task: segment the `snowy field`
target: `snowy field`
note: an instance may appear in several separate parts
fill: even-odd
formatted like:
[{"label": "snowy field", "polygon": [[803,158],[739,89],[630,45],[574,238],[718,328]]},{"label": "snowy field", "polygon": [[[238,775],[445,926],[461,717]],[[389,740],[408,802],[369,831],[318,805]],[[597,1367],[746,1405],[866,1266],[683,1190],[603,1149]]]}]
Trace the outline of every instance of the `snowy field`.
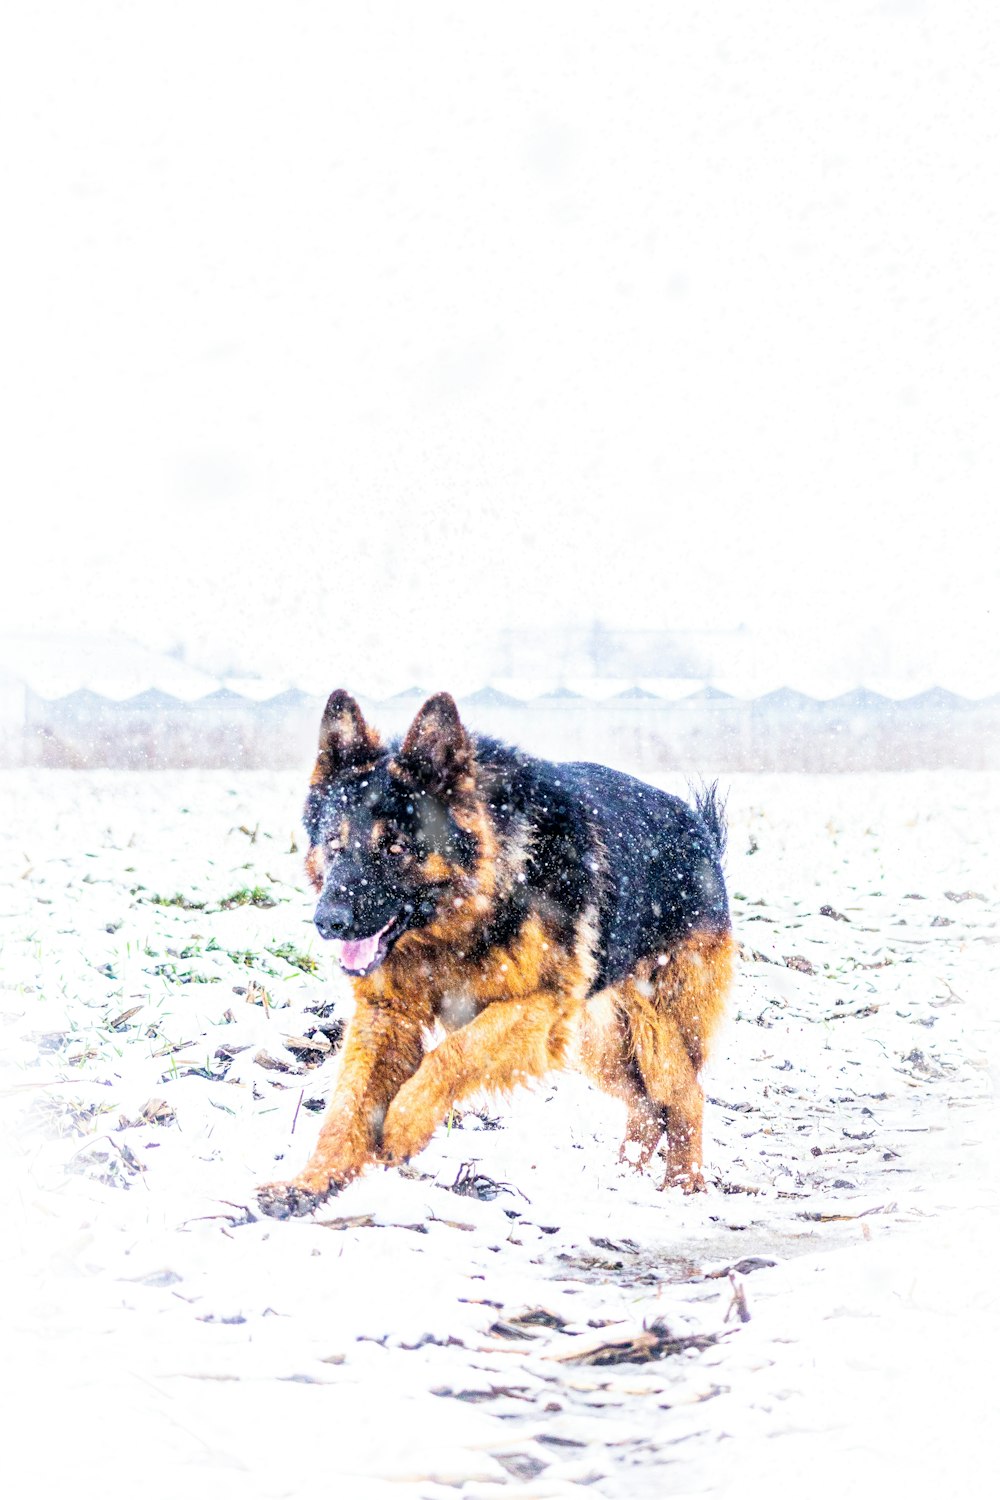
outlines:
[{"label": "snowy field", "polygon": [[3,1152],[7,1176],[0,1374],[6,1492],[118,1497],[377,1497],[598,1496],[995,1493],[998,1209],[994,1096],[998,1024],[1000,778],[971,774],[732,777],[728,876],[742,956],[729,1021],[706,1075],[706,1193],[691,1200],[617,1164],[623,1109],[571,1075],[459,1116],[408,1169],[370,1172],[305,1221],[255,1217],[254,1184],[292,1174],[306,1159],[332,1084],[349,994],[316,940],[302,871],[301,778],[266,774],[5,772],[0,902]]}]

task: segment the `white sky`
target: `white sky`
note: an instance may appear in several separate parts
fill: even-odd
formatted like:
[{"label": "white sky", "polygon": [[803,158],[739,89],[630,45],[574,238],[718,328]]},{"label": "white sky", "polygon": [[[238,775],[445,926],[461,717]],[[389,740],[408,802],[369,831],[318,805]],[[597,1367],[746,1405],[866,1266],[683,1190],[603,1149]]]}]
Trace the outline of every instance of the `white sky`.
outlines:
[{"label": "white sky", "polygon": [[441,685],[472,661],[497,623],[751,624],[776,657],[839,666],[997,672],[1000,291],[1000,9],[993,3],[687,3],[211,3],[25,3],[5,6],[0,26],[3,246],[4,571],[0,627],[118,627],[157,646],[182,639],[202,661],[295,676],[319,666],[347,684],[367,661]]}]

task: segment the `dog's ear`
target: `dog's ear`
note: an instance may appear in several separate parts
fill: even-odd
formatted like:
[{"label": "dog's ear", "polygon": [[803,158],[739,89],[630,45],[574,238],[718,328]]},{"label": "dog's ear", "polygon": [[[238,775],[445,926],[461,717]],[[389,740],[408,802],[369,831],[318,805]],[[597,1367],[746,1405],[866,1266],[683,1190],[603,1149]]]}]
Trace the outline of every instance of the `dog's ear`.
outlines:
[{"label": "dog's ear", "polygon": [[312,780],[314,784],[337,775],[340,771],[369,764],[376,759],[381,749],[381,742],[377,734],[367,723],[355,699],[339,688],[329,698],[321,721],[318,756]]},{"label": "dog's ear", "polygon": [[470,792],[473,786],[473,745],[460,719],[456,704],[448,693],[439,693],[428,700],[419,711],[409,729],[396,759],[396,767],[401,774],[425,790],[447,799]]}]

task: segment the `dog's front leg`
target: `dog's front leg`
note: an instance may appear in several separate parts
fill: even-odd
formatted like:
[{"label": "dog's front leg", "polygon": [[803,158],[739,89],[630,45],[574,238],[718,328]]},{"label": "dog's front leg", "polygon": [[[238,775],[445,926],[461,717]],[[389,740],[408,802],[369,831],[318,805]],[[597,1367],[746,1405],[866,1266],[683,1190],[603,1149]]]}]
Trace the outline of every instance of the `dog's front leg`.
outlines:
[{"label": "dog's front leg", "polygon": [[543,991],[523,999],[500,1000],[490,1003],[475,1019],[453,1033],[425,1057],[413,1076],[399,1089],[387,1112],[382,1138],[382,1158],[391,1161],[403,1161],[424,1149],[454,1103],[478,1091],[503,1092],[564,1065],[575,1006],[563,996]]},{"label": "dog's front leg", "polygon": [[278,1218],[310,1212],[323,1199],[356,1176],[375,1154],[388,1107],[400,1088],[419,1067],[423,1053],[422,1034],[430,1018],[420,1006],[397,1001],[373,1000],[359,996],[345,1041],[340,1074],[313,1154],[305,1168],[290,1182],[271,1183],[260,1189],[259,1200],[262,1211]]}]

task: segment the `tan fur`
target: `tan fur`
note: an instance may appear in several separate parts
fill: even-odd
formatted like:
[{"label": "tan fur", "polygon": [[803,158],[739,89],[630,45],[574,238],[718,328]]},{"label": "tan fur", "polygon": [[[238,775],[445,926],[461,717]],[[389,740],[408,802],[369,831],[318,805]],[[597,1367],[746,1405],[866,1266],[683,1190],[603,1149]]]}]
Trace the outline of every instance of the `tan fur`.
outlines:
[{"label": "tan fur", "polygon": [[446,862],[442,856],[436,853],[431,853],[424,862],[421,868],[425,879],[429,882],[445,882],[452,876],[452,867]]},{"label": "tan fur", "polygon": [[[696,1074],[720,1018],[732,972],[734,945],[731,935],[696,934],[595,1000],[585,1003],[586,975],[549,941],[539,920],[531,917],[511,948],[493,950],[483,966],[470,966],[427,941],[400,943],[380,969],[355,983],[357,1009],[348,1032],[340,1076],[313,1157],[294,1185],[319,1196],[353,1178],[370,1160],[402,1161],[423,1149],[455,1103],[478,1090],[505,1092],[570,1063],[575,1039],[578,1065],[603,1089],[626,1102],[628,1113],[622,1159],[631,1143],[638,1146],[637,1167],[647,1164],[666,1130],[667,1171],[664,1183],[692,1191],[702,1188],[702,1090]],[[449,988],[461,986],[476,1014],[426,1054],[423,1038],[440,1014]]]},{"label": "tan fur", "polygon": [[[619,1153],[619,1162],[631,1161],[638,1170],[648,1164],[665,1130],[665,1117],[661,1107],[651,1101],[645,1091],[642,1079],[630,1054],[630,1038],[626,1018],[614,993],[605,990],[583,1007],[579,1037],[579,1066],[602,1090],[623,1101],[627,1107],[626,1129]],[[634,1157],[630,1152],[631,1145],[639,1149]]]},{"label": "tan fur", "polygon": [[695,934],[669,951],[642,972],[628,979],[618,988],[629,1032],[630,1052],[650,1100],[666,1109],[667,1171],[663,1186],[678,1185],[688,1192],[703,1188],[702,1145],[703,1092],[698,1077],[710,1039],[723,1016],[725,997],[732,978],[735,945],[730,933],[715,935]]},{"label": "tan fur", "polygon": [[[693,1191],[702,1187],[702,1089],[698,1076],[722,1014],[733,971],[734,943],[731,932],[694,932],[644,960],[625,980],[587,1000],[598,970],[599,925],[595,910],[582,914],[570,939],[560,940],[551,918],[530,914],[507,944],[482,947],[492,913],[522,878],[528,839],[509,833],[502,848],[487,806],[476,795],[471,747],[451,698],[441,694],[424,705],[398,753],[394,775],[447,778],[450,816],[477,841],[474,868],[453,866],[438,852],[424,860],[423,879],[439,887],[437,914],[428,925],[403,933],[378,969],[353,981],[356,1009],[347,1033],[338,1080],[313,1156],[294,1182],[273,1184],[262,1191],[262,1203],[297,1211],[296,1192],[318,1199],[352,1179],[372,1160],[399,1162],[423,1150],[454,1104],[480,1090],[502,1092],[572,1064],[627,1106],[623,1159],[634,1146],[635,1166],[646,1166],[666,1133],[667,1185]],[[354,701],[338,691],[327,705],[313,785],[325,779],[333,754],[350,754],[352,769],[364,769],[364,756],[378,754],[379,743]],[[307,875],[316,890],[323,888],[324,850],[311,847],[306,858]],[[429,1052],[427,1038],[440,1020],[450,1033]],[[608,852],[594,839],[599,873]]]},{"label": "tan fur", "polygon": [[381,1143],[386,1161],[404,1161],[424,1148],[453,1105],[478,1090],[505,1092],[562,1066],[570,1040],[573,1003],[554,993],[539,992],[521,999],[496,1001],[488,1005],[476,1018],[447,1037],[425,1057],[415,1074],[404,1084],[389,1108]]},{"label": "tan fur", "polygon": [[433,1013],[414,999],[407,1003],[372,1001],[359,995],[344,1047],[340,1075],[314,1151],[306,1168],[294,1180],[295,1186],[319,1197],[354,1178],[375,1155],[389,1104],[420,1065],[424,1053],[423,1035],[433,1022]]},{"label": "tan fur", "polygon": [[323,888],[324,858],[322,849],[317,846],[310,846],[305,859],[305,866],[307,878],[318,894]]}]

